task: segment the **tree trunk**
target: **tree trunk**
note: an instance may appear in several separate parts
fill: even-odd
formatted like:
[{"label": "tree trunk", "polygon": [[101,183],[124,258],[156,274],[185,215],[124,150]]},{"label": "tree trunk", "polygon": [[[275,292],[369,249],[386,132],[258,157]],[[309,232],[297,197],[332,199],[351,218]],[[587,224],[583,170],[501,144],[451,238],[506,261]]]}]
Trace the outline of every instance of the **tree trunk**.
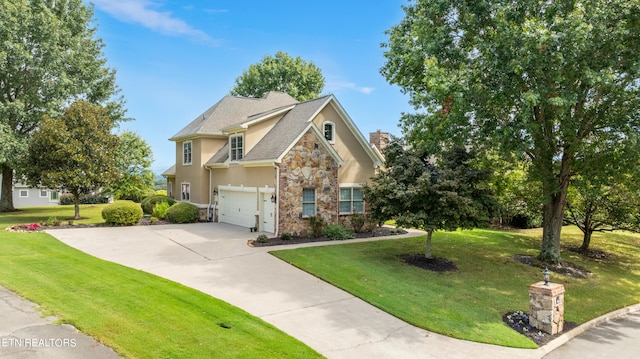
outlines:
[{"label": "tree trunk", "polygon": [[543,262],[553,264],[558,264],[562,262],[560,251],[560,237],[563,224],[563,219],[570,177],[569,155],[565,153],[562,158],[560,173],[557,178],[547,183],[543,183],[544,196],[548,199],[544,206],[543,213],[543,233],[541,251],[538,258]]},{"label": "tree trunk", "polygon": [[581,251],[587,251],[589,247],[591,238],[591,236],[593,232],[590,228],[588,228],[584,231],[583,242],[580,248]]},{"label": "tree trunk", "polygon": [[5,165],[2,165],[2,178],[0,198],[0,212],[4,212],[15,211],[13,200],[13,169]]},{"label": "tree trunk", "polygon": [[81,219],[80,214],[80,207],[79,209],[80,203],[80,195],[78,194],[74,194],[74,212],[75,212],[74,216],[74,220],[79,220]]},{"label": "tree trunk", "polygon": [[431,247],[431,243],[433,230],[428,230],[427,233],[427,238],[425,252],[425,258],[432,258]]},{"label": "tree trunk", "polygon": [[561,262],[560,247],[560,236],[563,223],[562,218],[562,212],[563,206],[559,203],[558,196],[554,196],[554,201],[544,206],[543,221],[543,234],[541,251],[539,257],[540,260],[547,263],[557,264]]}]

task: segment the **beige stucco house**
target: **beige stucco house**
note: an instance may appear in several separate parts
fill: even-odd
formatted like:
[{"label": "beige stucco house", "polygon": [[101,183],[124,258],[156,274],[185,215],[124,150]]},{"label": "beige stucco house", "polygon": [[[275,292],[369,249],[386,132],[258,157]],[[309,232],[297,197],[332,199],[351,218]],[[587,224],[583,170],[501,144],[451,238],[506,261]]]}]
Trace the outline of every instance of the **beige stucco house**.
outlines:
[{"label": "beige stucco house", "polygon": [[337,223],[340,217],[364,210],[361,185],[369,180],[383,163],[381,152],[365,139],[333,94],[300,103],[286,93],[270,92],[261,98],[249,98],[226,96],[169,139],[176,143],[176,164],[163,173],[168,183],[168,194],[178,200],[191,202],[200,208],[202,219],[239,225],[279,235],[283,233],[304,234],[309,230],[308,220],[309,216],[320,216],[330,223]]}]

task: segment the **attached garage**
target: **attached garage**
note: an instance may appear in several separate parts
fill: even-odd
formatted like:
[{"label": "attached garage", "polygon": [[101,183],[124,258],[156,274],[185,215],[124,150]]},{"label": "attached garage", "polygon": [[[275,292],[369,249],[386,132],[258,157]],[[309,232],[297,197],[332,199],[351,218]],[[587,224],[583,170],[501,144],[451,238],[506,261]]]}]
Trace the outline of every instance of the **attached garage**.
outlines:
[{"label": "attached garage", "polygon": [[258,191],[256,187],[247,187],[219,186],[219,221],[245,227],[252,227],[256,226],[257,204],[257,197]]}]

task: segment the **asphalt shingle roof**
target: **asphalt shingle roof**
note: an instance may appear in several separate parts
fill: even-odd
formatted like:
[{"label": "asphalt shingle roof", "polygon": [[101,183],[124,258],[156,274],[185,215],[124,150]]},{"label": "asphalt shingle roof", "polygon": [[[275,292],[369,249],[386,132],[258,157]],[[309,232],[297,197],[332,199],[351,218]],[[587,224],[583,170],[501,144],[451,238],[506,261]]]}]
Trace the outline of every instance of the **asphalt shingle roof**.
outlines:
[{"label": "asphalt shingle roof", "polygon": [[261,98],[251,98],[230,96],[226,96],[195,119],[171,138],[170,140],[175,141],[193,136],[202,135],[224,135],[222,129],[247,122],[248,119],[256,115],[299,102],[286,93],[271,91]]},{"label": "asphalt shingle roof", "polygon": [[294,108],[288,111],[275,125],[245,156],[242,161],[253,161],[274,160],[280,157],[284,152],[309,124],[312,115],[318,111],[326,102],[330,96],[326,96],[320,98],[301,103],[296,104]]}]

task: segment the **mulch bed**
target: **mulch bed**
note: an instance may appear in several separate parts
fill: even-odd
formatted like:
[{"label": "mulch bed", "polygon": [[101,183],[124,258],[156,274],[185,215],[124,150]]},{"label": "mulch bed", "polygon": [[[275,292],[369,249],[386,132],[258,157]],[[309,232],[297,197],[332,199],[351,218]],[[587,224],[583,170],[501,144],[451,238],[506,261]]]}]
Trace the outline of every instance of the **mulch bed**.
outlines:
[{"label": "mulch bed", "polygon": [[424,254],[408,254],[400,256],[400,258],[404,263],[424,269],[436,272],[452,272],[457,271],[457,267],[454,262],[443,258],[436,257],[426,258]]},{"label": "mulch bed", "polygon": [[599,262],[606,262],[615,258],[615,255],[597,249],[589,248],[587,250],[583,250],[580,246],[569,245],[567,246],[563,246],[562,248],[574,253],[576,253]]},{"label": "mulch bed", "polygon": [[[93,224],[69,224],[69,221],[66,221],[59,224],[45,225],[38,225],[37,229],[31,230],[25,228],[20,228],[27,225],[18,225],[6,228],[6,231],[21,232],[39,232],[44,230],[59,229],[82,228],[110,227],[118,227],[118,226],[105,223]],[[158,220],[152,223],[149,217],[143,217],[135,226],[157,225],[170,224],[170,222],[163,220]],[[12,227],[17,227],[16,229],[12,229]]]},{"label": "mulch bed", "polygon": [[567,321],[564,322],[563,332],[552,335],[544,332],[536,328],[532,327],[528,324],[528,314],[521,311],[514,311],[503,314],[503,322],[513,329],[535,342],[538,346],[542,346],[548,343],[578,326],[576,323]]},{"label": "mulch bed", "polygon": [[585,268],[565,261],[562,263],[554,265],[555,264],[548,264],[540,262],[536,257],[528,255],[524,255],[516,254],[512,258],[520,263],[525,264],[542,269],[548,268],[551,271],[576,278],[589,278],[594,274]]},{"label": "mulch bed", "polygon": [[[249,240],[247,244],[252,247],[262,247],[295,244],[332,241],[335,240],[327,237],[326,237],[318,237],[294,236],[288,240],[283,240],[278,237],[272,238],[268,238],[267,242],[261,243],[255,240]],[[407,233],[405,230],[397,230],[393,228],[383,227],[378,227],[372,232],[363,232],[354,234],[354,238],[367,238],[397,235]]]}]

